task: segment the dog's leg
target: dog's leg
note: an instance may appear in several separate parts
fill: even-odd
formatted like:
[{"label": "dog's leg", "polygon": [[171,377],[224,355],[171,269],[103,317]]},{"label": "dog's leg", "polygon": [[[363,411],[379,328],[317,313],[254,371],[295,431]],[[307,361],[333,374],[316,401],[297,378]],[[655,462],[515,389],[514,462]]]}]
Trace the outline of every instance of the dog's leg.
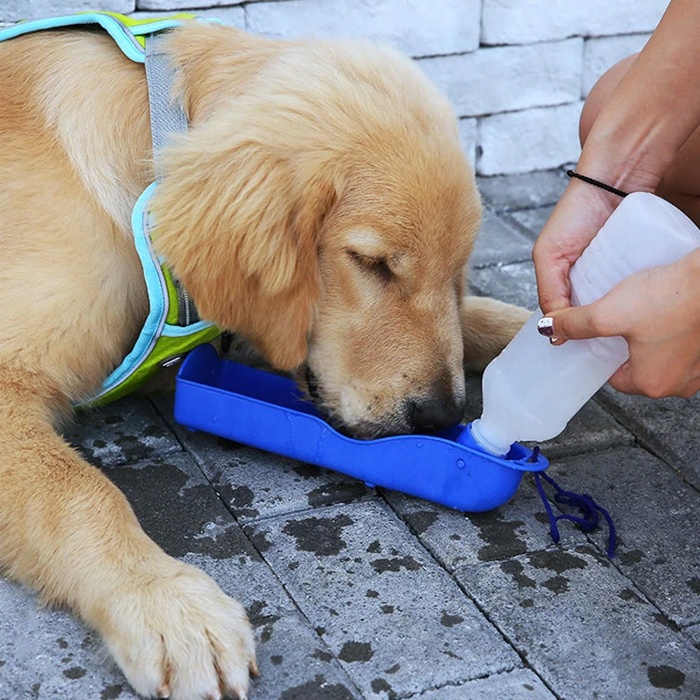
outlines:
[{"label": "dog's leg", "polygon": [[517,306],[486,297],[469,296],[464,298],[461,313],[461,320],[464,344],[464,366],[467,371],[482,371],[494,357],[498,355],[533,313]]},{"label": "dog's leg", "polygon": [[112,654],[137,692],[144,695],[184,700],[210,700],[225,695],[246,697],[249,671],[256,672],[253,637],[243,607],[223,593],[207,575],[166,555],[142,530],[124,496],[103,474],[88,464],[54,432],[51,424],[56,412],[58,393],[52,391],[44,376],[0,366],[0,567],[15,579],[38,590],[47,602],[69,607],[100,632]]}]

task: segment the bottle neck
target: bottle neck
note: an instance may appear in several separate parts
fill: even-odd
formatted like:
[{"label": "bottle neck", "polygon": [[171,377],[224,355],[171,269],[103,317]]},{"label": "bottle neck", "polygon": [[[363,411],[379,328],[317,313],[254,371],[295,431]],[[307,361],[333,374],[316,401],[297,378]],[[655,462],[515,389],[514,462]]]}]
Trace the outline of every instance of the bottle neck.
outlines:
[{"label": "bottle neck", "polygon": [[506,437],[500,434],[486,423],[485,423],[483,417],[473,421],[470,425],[470,436],[478,447],[496,456],[505,456],[510,450],[512,442]]}]

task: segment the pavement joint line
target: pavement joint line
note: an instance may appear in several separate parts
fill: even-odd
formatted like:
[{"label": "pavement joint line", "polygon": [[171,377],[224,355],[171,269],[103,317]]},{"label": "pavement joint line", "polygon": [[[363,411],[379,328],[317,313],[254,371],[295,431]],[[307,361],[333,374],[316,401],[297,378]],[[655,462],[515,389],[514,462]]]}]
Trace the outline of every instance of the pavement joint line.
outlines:
[{"label": "pavement joint line", "polygon": [[[243,535],[268,569],[273,579],[279,585],[299,616],[314,633],[318,641],[342,669],[340,661],[321,636],[317,634],[311,620],[307,617],[290,591],[270,563],[259,549],[247,531],[246,525],[251,525],[260,521],[269,519],[275,516],[269,516],[248,522],[245,525],[239,521],[227,502],[216,488],[215,484],[211,481],[202,467],[203,460],[198,460],[196,454],[189,450],[185,444],[175,435],[184,452],[197,467],[215,494],[217,498],[223,505],[235,524],[239,527]],[[346,681],[352,684],[353,688],[361,698],[365,697],[349,675],[345,672]],[[171,427],[156,407],[159,416]],[[298,512],[304,512],[315,509],[309,508]],[[251,622],[255,619],[251,617]]]},{"label": "pavement joint line", "polygon": [[[466,567],[459,567],[453,571],[442,562],[440,558],[423,538],[421,534],[417,533],[392,505],[387,499],[382,498],[398,519],[418,541],[421,546],[435,563],[446,573],[464,595],[476,608],[482,616],[496,631],[507,645],[511,648],[521,661],[523,668],[530,670],[557,699],[562,700],[536,670],[528,662],[526,656],[522,654],[505,633],[491,618],[475,598],[457,578],[456,573]],[[518,667],[514,666],[499,672],[482,676],[486,677],[514,671]],[[468,680],[477,680],[480,678],[473,678]],[[420,692],[425,693],[427,688]]]},{"label": "pavement joint line", "polygon": [[[504,641],[511,648],[521,661],[523,668],[531,671],[551,694],[559,700],[567,700],[558,694],[537,669],[532,666],[528,660],[526,651],[521,651],[515,644],[510,637],[491,617],[483,606],[477,601],[459,581],[454,574],[449,574],[470,601],[474,604],[477,609],[488,622],[498,633]],[[511,671],[516,669],[514,667]]]},{"label": "pavement joint line", "polygon": [[[515,671],[524,670],[528,670],[538,677],[538,679],[544,683],[537,673],[531,668],[526,666],[524,667],[515,666],[509,669],[497,670],[491,673],[484,673],[453,683],[446,683],[425,688],[415,693],[395,696],[397,700],[410,700],[413,698],[418,698],[427,693],[447,689],[458,689],[475,681],[486,680],[509,675]],[[555,693],[545,685],[557,700],[566,700]]]},{"label": "pavement joint line", "polygon": [[[671,470],[673,474],[677,477],[686,485],[693,489],[696,493],[700,493],[700,488],[690,481],[684,473],[677,469],[669,459],[669,455],[664,456],[659,450],[657,445],[654,444],[653,435],[651,439],[647,437],[648,431],[641,425],[633,420],[625,421],[625,414],[622,410],[618,412],[612,403],[608,404],[605,399],[596,397],[595,401],[610,414],[620,426],[635,436],[635,445],[649,453],[655,457]],[[677,457],[670,455],[670,458],[676,461]]]},{"label": "pavement joint line", "polygon": [[370,493],[357,497],[351,497],[321,504],[305,506],[300,508],[282,512],[275,512],[258,516],[245,520],[245,522],[239,524],[243,527],[255,526],[278,518],[322,512],[327,509],[333,508],[355,503],[360,503],[380,499],[379,493],[374,494]]},{"label": "pavement joint line", "polygon": [[523,258],[518,258],[507,261],[503,261],[491,262],[474,265],[471,269],[481,271],[491,269],[500,269],[515,264],[532,263],[532,257],[525,257]]}]

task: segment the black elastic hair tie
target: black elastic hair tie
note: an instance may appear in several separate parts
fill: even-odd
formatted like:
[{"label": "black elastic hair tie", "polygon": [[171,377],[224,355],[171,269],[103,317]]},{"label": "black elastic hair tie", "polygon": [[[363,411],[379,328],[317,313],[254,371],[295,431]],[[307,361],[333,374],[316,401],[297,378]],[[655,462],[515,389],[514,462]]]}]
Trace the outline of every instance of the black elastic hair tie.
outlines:
[{"label": "black elastic hair tie", "polygon": [[599,181],[579,173],[573,170],[567,170],[566,175],[570,178],[575,178],[611,193],[622,198],[626,197],[629,193],[623,191]]}]

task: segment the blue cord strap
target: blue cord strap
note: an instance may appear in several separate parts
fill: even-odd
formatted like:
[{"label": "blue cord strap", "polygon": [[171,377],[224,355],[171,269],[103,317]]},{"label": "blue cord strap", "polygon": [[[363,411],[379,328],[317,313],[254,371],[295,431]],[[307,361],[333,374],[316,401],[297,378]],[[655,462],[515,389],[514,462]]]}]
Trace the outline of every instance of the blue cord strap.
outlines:
[{"label": "blue cord strap", "polygon": [[[579,494],[564,490],[549,476],[543,472],[536,472],[534,475],[535,483],[550,522],[550,534],[555,543],[560,542],[560,532],[557,524],[559,520],[567,520],[576,524],[585,532],[591,532],[598,527],[601,514],[607,523],[609,535],[607,553],[609,559],[614,557],[616,545],[616,530],[611,517],[607,510],[597,504],[589,494]],[[554,496],[554,502],[562,505],[576,508],[581,512],[580,516],[567,513],[555,515],[541,480],[544,480],[557,491]]]}]

